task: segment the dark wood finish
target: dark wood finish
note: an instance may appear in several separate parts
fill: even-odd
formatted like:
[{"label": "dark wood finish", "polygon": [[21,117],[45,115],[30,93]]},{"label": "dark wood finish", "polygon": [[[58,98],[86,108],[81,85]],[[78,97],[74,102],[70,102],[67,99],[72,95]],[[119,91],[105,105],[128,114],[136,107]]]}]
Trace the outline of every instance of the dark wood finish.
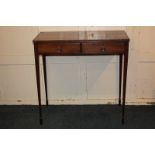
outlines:
[{"label": "dark wood finish", "polygon": [[118,100],[119,104],[120,107],[121,104],[121,95],[122,91],[121,93],[122,87],[122,55],[123,57],[122,53],[119,57],[119,102]]},{"label": "dark wood finish", "polygon": [[[47,79],[46,72],[46,56],[73,56],[77,55],[81,56],[94,55],[116,55],[120,56],[119,67],[120,72],[119,75],[119,105],[121,105],[121,100],[122,102],[122,123],[124,123],[125,104],[126,90],[127,69],[128,63],[128,53],[129,39],[127,35],[124,31],[74,31],[71,31],[67,32],[43,32],[39,33],[33,41],[34,45],[36,70],[37,88],[38,92],[39,107],[40,119],[40,123],[42,123],[42,113],[41,104],[40,83],[39,62],[39,55],[43,56],[44,78],[45,82],[46,104],[47,106],[48,104]],[[122,82],[122,57],[124,57],[123,79],[123,91],[122,96],[121,98]]]},{"label": "dark wood finish", "polygon": [[127,75],[128,61],[128,55],[129,43],[127,43],[129,42],[125,43],[125,47],[124,60],[124,66],[123,81],[123,96],[122,111],[122,124],[124,124],[124,118],[125,112],[125,108],[126,94],[126,87]]},{"label": "dark wood finish", "polygon": [[101,41],[103,42],[92,41],[92,42],[83,43],[82,46],[83,44],[83,54],[88,54],[92,55],[90,54],[95,55],[97,54],[102,55],[106,55],[104,54],[110,55],[119,54],[124,52],[124,44],[122,42],[118,41],[119,42],[115,41],[103,41],[105,42]]},{"label": "dark wood finish", "polygon": [[34,43],[37,42],[48,42],[67,41],[84,41],[96,41],[102,40],[100,41],[107,40],[111,40],[118,41],[116,40],[125,41],[129,41],[129,39],[127,35],[124,31],[66,31],[64,32],[41,32],[37,35],[33,41]]},{"label": "dark wood finish", "polygon": [[46,102],[47,107],[48,105],[48,97],[47,84],[47,73],[46,60],[46,56],[43,55],[42,58],[43,56],[43,66],[44,78],[45,88]]},{"label": "dark wood finish", "polygon": [[47,43],[42,43],[38,44],[38,51],[39,53],[45,55],[43,54],[50,55],[78,55],[80,52],[80,44],[78,43],[65,43],[55,42],[53,43],[49,42]]},{"label": "dark wood finish", "polygon": [[35,57],[35,61],[36,75],[37,89],[38,96],[39,108],[39,114],[40,122],[41,126],[43,122],[42,113],[41,101],[41,97],[40,82],[40,70],[39,59],[39,55],[37,51],[38,51],[37,46],[38,45],[34,45]]}]

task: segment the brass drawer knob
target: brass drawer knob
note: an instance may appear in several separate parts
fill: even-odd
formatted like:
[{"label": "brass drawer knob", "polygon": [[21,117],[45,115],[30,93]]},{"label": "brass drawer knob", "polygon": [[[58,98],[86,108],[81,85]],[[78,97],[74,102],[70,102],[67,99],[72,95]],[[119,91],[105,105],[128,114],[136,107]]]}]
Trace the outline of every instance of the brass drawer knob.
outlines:
[{"label": "brass drawer knob", "polygon": [[63,50],[60,48],[58,48],[57,51],[59,53],[61,53]]},{"label": "brass drawer knob", "polygon": [[106,52],[106,51],[105,47],[101,47],[100,51],[102,52]]}]

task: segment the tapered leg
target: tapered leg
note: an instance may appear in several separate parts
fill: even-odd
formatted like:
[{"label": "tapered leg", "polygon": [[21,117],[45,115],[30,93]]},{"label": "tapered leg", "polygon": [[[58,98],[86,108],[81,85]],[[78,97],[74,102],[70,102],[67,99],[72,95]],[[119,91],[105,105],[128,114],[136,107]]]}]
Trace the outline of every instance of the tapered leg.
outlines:
[{"label": "tapered leg", "polygon": [[46,64],[46,56],[43,55],[42,58],[43,56],[43,63],[44,77],[45,88],[46,102],[47,107],[48,105],[48,98],[47,85],[47,77]]},{"label": "tapered leg", "polygon": [[120,107],[121,104],[121,97],[122,83],[122,53],[119,57],[119,100],[118,101]]},{"label": "tapered leg", "polygon": [[40,74],[39,59],[39,55],[37,54],[35,54],[35,60],[36,74],[37,88],[38,97],[39,107],[39,112],[40,122],[41,126],[43,122],[42,115],[42,110],[41,101],[41,97],[40,82]]},{"label": "tapered leg", "polygon": [[123,97],[122,110],[122,124],[124,124],[124,120],[125,110],[126,94],[126,88],[127,74],[128,60],[128,53],[127,51],[124,55],[124,69],[123,82]]}]

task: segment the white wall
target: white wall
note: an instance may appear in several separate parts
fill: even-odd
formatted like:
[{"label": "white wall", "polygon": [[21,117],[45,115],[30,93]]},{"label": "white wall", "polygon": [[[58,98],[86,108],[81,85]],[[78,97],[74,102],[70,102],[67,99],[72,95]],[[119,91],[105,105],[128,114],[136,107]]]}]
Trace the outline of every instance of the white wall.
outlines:
[{"label": "white wall", "polygon": [[[37,104],[37,99],[35,75],[34,63],[33,46],[32,41],[35,36],[41,31],[81,30],[96,30],[100,29],[107,30],[111,29],[114,30],[122,29],[127,32],[131,40],[130,45],[128,78],[127,89],[127,100],[128,104],[144,104],[148,102],[154,102],[155,94],[155,74],[154,70],[155,66],[155,46],[154,42],[155,38],[155,27],[77,27],[73,27],[68,27],[0,27],[0,104]],[[93,104],[116,103],[118,96],[118,56],[89,57],[80,57],[47,57],[48,83],[48,88],[50,103],[53,104]],[[44,84],[42,78],[42,100],[44,104]],[[42,69],[41,74],[42,76]]]}]

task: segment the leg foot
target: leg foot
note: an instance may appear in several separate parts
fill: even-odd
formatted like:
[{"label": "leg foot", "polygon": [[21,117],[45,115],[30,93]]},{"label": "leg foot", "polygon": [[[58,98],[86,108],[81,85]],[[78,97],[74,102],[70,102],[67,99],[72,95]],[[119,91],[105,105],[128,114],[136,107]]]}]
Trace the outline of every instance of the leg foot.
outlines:
[{"label": "leg foot", "polygon": [[121,99],[119,99],[119,104],[117,105],[121,106]]},{"label": "leg foot", "polygon": [[125,122],[123,118],[122,120],[122,124],[123,126]]},{"label": "leg foot", "polygon": [[48,105],[48,100],[46,100],[46,107],[48,107],[49,103]]},{"label": "leg foot", "polygon": [[43,125],[43,119],[41,117],[40,121],[40,125]]}]

